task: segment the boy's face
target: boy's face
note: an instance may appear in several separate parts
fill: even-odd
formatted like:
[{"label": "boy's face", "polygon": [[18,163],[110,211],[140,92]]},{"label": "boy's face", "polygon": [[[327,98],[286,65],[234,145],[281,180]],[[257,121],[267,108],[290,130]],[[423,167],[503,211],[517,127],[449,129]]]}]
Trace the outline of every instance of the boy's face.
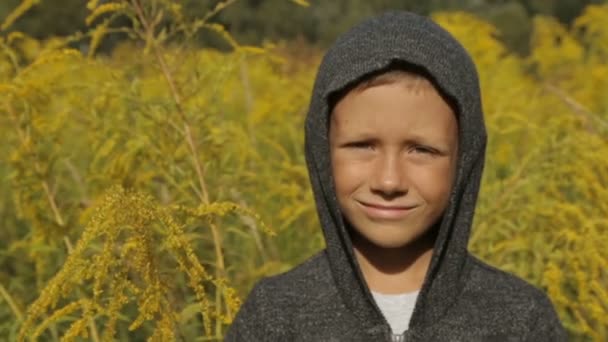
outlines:
[{"label": "boy's face", "polygon": [[392,83],[378,85],[361,90],[353,90],[338,102],[332,113],[330,128],[330,145],[332,168],[338,200],[342,213],[359,235],[379,247],[387,248],[403,247],[417,240],[439,219],[447,205],[455,173],[458,141],[458,127],[455,115],[449,106],[430,83],[417,90],[408,89],[403,80]]}]

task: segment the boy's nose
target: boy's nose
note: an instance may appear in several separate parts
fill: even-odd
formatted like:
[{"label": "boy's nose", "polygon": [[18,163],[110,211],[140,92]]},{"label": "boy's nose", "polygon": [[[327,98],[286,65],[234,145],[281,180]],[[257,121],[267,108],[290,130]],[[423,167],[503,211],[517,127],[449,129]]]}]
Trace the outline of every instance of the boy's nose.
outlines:
[{"label": "boy's nose", "polygon": [[398,156],[385,155],[378,158],[373,174],[370,180],[371,191],[388,199],[391,199],[406,194],[408,190],[405,174],[405,167]]}]

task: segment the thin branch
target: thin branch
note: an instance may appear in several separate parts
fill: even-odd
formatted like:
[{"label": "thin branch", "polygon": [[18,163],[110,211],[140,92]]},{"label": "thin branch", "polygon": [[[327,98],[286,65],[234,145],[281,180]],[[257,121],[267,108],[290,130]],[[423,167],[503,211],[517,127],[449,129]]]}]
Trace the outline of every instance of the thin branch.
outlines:
[{"label": "thin branch", "polygon": [[235,2],[237,0],[226,0],[217,4],[214,9],[206,13],[206,14],[201,21],[206,22],[221,11]]},{"label": "thin branch", "polygon": [[54,215],[56,223],[61,227],[65,227],[65,222],[60,212],[59,211],[55,201],[54,197],[49,188],[48,184],[49,183],[45,180],[41,182],[46,195]]},{"label": "thin branch", "polygon": [[[257,248],[265,264],[268,260],[268,256],[263,245],[258,226],[255,220],[250,217],[243,215],[239,215],[243,223],[250,228]],[[243,200],[241,194],[235,189],[231,189],[231,194],[232,196],[238,204],[244,207],[247,207],[247,203]]]},{"label": "thin branch", "polygon": [[[559,98],[573,110],[577,114],[588,119],[596,121],[605,128],[608,128],[608,122],[603,120],[598,114],[594,113],[582,104],[561,89],[549,83],[545,83],[543,87]],[[593,126],[588,125],[588,129],[594,131]]]},{"label": "thin branch", "polygon": [[[152,48],[161,68],[162,73],[166,80],[177,109],[177,113],[184,124],[184,131],[185,137],[192,155],[192,159],[197,176],[202,195],[201,201],[205,204],[209,204],[209,198],[206,184],[204,180],[204,173],[198,157],[198,153],[197,149],[187,116],[186,116],[182,106],[182,100],[177,88],[176,83],[170,70],[164,58],[161,48],[152,41]],[[133,5],[140,20],[146,32],[145,36],[153,40],[154,30],[154,26],[149,23],[138,0],[132,0]]]},{"label": "thin branch", "polygon": [[2,284],[0,284],[0,293],[5,300],[6,301],[16,317],[19,323],[23,321],[23,313],[21,312],[16,304],[8,292]]},{"label": "thin branch", "polygon": [[[191,153],[193,165],[197,174],[198,181],[200,188],[199,200],[206,205],[210,203],[207,187],[205,182],[203,169],[199,159],[199,155],[191,127],[183,109],[182,100],[177,88],[177,86],[172,74],[164,58],[163,52],[161,48],[154,40],[155,28],[156,22],[150,23],[143,10],[140,0],[131,0],[134,9],[145,31],[146,43],[150,45],[158,62],[165,79],[167,81],[169,88],[177,109],[178,114],[183,123],[184,127],[185,138]],[[221,237],[217,227],[213,222],[209,222],[214,243],[217,266],[216,271],[216,279],[221,278],[225,273],[224,255],[221,249],[222,245]],[[217,288],[216,292],[215,305],[217,311],[221,308],[222,291]],[[221,321],[217,319],[216,332],[220,337],[221,333]],[[230,0],[226,3],[230,3],[234,0]],[[216,9],[221,6],[217,5]]]},{"label": "thin branch", "polygon": [[68,169],[72,177],[78,186],[80,190],[81,194],[81,201],[84,205],[88,207],[90,204],[90,200],[87,195],[87,191],[85,183],[82,180],[82,178],[76,168],[68,158],[64,159],[63,158],[63,163]]}]

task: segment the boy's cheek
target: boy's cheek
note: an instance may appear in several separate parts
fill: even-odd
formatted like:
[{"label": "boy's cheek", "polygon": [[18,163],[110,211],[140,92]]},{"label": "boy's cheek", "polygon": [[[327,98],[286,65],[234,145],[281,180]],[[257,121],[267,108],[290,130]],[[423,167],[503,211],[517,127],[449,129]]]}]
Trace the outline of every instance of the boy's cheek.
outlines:
[{"label": "boy's cheek", "polygon": [[355,190],[359,188],[364,182],[364,177],[360,176],[355,170],[337,170],[334,174],[334,179],[337,195],[338,197],[352,194]]},{"label": "boy's cheek", "polygon": [[341,181],[345,182],[349,181],[356,181],[357,179],[364,178],[368,168],[365,162],[359,159],[353,158],[349,156],[339,153],[334,153],[331,157],[331,163],[333,176],[336,181]]}]

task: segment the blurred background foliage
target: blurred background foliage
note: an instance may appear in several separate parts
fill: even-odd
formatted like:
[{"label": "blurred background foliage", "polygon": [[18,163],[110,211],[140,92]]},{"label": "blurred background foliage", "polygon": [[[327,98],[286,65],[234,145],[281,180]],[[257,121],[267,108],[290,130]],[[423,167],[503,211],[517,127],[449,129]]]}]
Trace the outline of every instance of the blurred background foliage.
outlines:
[{"label": "blurred background foliage", "polygon": [[487,163],[470,248],[484,260],[523,277],[549,294],[573,341],[607,341],[608,335],[608,142],[608,6],[601,1],[397,1],[181,0],[62,1],[6,0],[0,4],[0,125],[4,133],[0,151],[0,340],[166,340],[203,341],[220,340],[242,300],[256,280],[291,268],[323,247],[303,156],[303,124],[315,72],[324,48],[341,32],[358,20],[388,8],[407,9],[429,15],[456,36],[473,56],[479,69],[489,136]]},{"label": "blurred background foliage", "polygon": [[[568,25],[578,16],[587,5],[605,3],[605,0],[431,0],[427,1],[407,0],[334,0],[330,1],[316,0],[309,1],[310,6],[299,6],[288,0],[239,0],[218,15],[217,22],[222,23],[239,42],[249,44],[259,44],[265,41],[293,40],[298,39],[322,48],[326,47],[342,32],[365,17],[389,9],[403,9],[426,15],[434,12],[461,10],[472,13],[496,26],[501,33],[501,40],[513,51],[524,54],[529,50],[528,40],[532,31],[532,20],[537,15],[544,15],[553,17],[563,24]],[[11,29],[22,32],[39,39],[59,35],[65,35],[87,30],[84,18],[88,15],[82,0],[65,0],[43,1],[37,0],[38,4],[25,16],[13,25]],[[186,16],[199,17],[203,15],[216,4],[219,0],[179,0]],[[0,4],[0,18],[4,18],[21,0],[3,0]],[[219,41],[201,34],[200,43],[205,46],[223,44]],[[106,41],[105,48],[109,49],[117,41],[125,37],[115,36]],[[103,0],[99,3],[110,2]]]}]

